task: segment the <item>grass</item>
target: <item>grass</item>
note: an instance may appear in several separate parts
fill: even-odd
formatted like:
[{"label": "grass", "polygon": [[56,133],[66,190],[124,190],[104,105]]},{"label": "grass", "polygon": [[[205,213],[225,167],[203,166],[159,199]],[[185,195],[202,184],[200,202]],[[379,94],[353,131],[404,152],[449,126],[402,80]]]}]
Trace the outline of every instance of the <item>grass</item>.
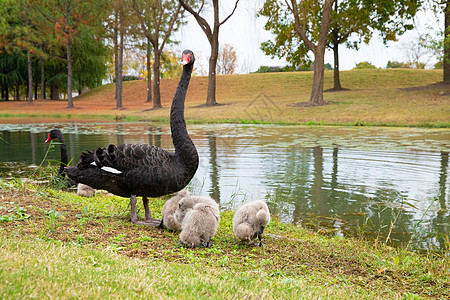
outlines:
[{"label": "grass", "polygon": [[[191,249],[178,246],[178,233],[134,225],[129,222],[128,199],[101,193],[92,198],[82,198],[69,191],[62,191],[49,186],[39,186],[16,180],[0,182],[0,297],[5,299],[34,298],[132,298],[167,299],[192,298],[234,299],[238,298],[301,299],[321,298],[330,299],[369,299],[384,298],[403,299],[450,298],[450,252],[420,254],[392,248],[380,243],[370,245],[363,240],[324,236],[289,224],[282,223],[274,217],[263,235],[263,247],[241,245],[231,233],[232,211],[222,211],[219,229],[211,248]],[[158,217],[165,199],[159,198],[150,202],[153,214]],[[38,174],[39,178],[45,178],[46,174]]]},{"label": "grass", "polygon": [[[212,107],[201,106],[206,100],[207,77],[193,77],[188,92],[185,114],[189,123],[251,123],[337,125],[352,126],[405,126],[428,127],[449,127],[450,103],[450,88],[448,84],[435,84],[442,80],[442,70],[432,70],[392,69],[387,70],[354,70],[341,72],[341,85],[349,90],[334,92],[324,92],[324,98],[329,104],[318,107],[297,106],[308,102],[312,84],[312,72],[275,73],[217,76],[217,102],[224,105]],[[123,103],[126,109],[115,110],[114,85],[105,85],[74,99],[76,109],[66,109],[64,101],[35,101],[35,105],[28,106],[24,104],[0,102],[0,109],[4,117],[19,116],[43,117],[48,116],[62,118],[69,116],[73,118],[104,118],[134,121],[139,120],[167,122],[171,102],[178,78],[160,80],[163,109],[149,110],[153,104],[145,102],[147,85],[145,81],[132,81],[124,83]],[[333,88],[333,71],[326,71],[324,89]],[[52,114],[37,114],[36,111],[49,111],[48,104],[51,108]]]}]

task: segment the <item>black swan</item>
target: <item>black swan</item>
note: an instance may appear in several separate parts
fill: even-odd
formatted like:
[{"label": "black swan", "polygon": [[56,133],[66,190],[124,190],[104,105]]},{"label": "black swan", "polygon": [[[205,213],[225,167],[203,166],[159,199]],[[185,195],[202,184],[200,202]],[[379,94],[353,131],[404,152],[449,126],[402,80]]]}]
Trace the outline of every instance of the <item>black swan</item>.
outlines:
[{"label": "black swan", "polygon": [[[65,168],[68,164],[68,157],[67,152],[64,135],[62,133],[59,129],[52,129],[48,135],[48,137],[45,142],[46,143],[50,142],[51,140],[56,139],[60,142],[61,158],[60,168],[59,169],[57,175],[55,179],[60,181],[65,178],[68,186],[71,187],[77,184],[71,179],[66,177]],[[87,185],[79,183],[77,186],[77,195],[85,197],[90,197],[95,194],[95,190]]]},{"label": "black swan", "polygon": [[[61,158],[60,159],[60,166],[57,174],[55,179],[58,180],[62,180],[65,176],[66,178],[65,168],[68,164],[68,156],[64,137],[62,133],[59,129],[54,129],[49,132],[47,139],[46,138],[45,143],[49,143],[51,140],[56,139],[59,141],[60,145]],[[68,184],[69,186],[73,186],[76,184],[73,180],[69,179],[67,179]]]},{"label": "black swan", "polygon": [[257,238],[259,239],[259,246],[262,246],[261,239],[264,229],[270,221],[270,213],[266,203],[261,200],[257,200],[243,205],[235,214],[233,220],[233,232],[237,238],[244,242],[251,242]]},{"label": "black swan", "polygon": [[[80,161],[76,167],[67,167],[66,172],[70,178],[79,183],[85,183],[96,189],[104,189],[116,195],[130,198],[131,213],[130,218],[133,223],[152,226],[160,226],[161,220],[153,219],[148,206],[148,197],[157,197],[176,192],[182,189],[190,182],[197,170],[199,162],[198,154],[194,144],[188,134],[184,117],[184,103],[193,68],[195,58],[193,52],[189,50],[184,50],[182,56],[183,71],[172,102],[170,117],[170,123],[175,153],[169,152],[157,147],[144,144],[125,144],[117,146],[111,145],[105,148],[98,148],[92,151],[84,151],[80,156]],[[145,212],[145,221],[138,221],[136,209],[137,196],[142,196]]]}]

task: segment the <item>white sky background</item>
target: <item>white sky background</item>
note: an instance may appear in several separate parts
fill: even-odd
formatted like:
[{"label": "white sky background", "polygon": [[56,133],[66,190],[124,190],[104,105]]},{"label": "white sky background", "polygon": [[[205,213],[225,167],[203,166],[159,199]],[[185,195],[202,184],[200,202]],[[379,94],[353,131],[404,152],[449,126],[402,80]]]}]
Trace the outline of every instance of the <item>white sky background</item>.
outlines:
[{"label": "white sky background", "polygon": [[[288,63],[283,59],[272,59],[264,54],[260,48],[261,43],[274,37],[268,31],[264,30],[265,18],[256,18],[256,13],[262,5],[263,0],[241,0],[233,16],[220,27],[219,38],[220,45],[231,44],[238,54],[238,65],[237,72],[243,74],[255,71],[261,66],[284,66]],[[340,70],[351,70],[358,62],[367,61],[380,68],[385,68],[388,60],[406,62],[404,44],[413,41],[418,41],[418,34],[424,34],[428,25],[436,31],[443,28],[443,15],[438,21],[433,12],[420,13],[416,16],[415,23],[417,27],[401,36],[397,42],[388,42],[387,46],[383,44],[380,38],[376,33],[369,44],[361,44],[359,50],[346,49],[345,45],[340,45],[339,51],[340,61]],[[187,13],[187,24],[175,35],[180,44],[174,47],[180,51],[184,49],[190,49],[196,54],[196,66],[201,75],[207,75],[210,44],[194,17]],[[230,14],[234,6],[235,0],[220,1],[220,21]],[[329,49],[325,56],[325,63],[333,64],[333,53]],[[211,25],[212,15],[212,9],[208,8],[207,22]],[[423,62],[429,60],[427,67],[432,67],[436,60],[423,58]]]}]

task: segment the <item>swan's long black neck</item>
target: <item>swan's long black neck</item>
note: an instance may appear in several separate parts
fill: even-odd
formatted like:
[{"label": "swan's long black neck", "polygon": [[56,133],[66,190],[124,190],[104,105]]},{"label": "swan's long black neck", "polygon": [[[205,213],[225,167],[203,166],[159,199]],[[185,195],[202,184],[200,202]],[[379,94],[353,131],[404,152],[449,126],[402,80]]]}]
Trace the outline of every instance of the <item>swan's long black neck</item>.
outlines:
[{"label": "swan's long black neck", "polygon": [[194,174],[197,169],[199,161],[197,151],[194,144],[190,138],[187,131],[184,115],[184,107],[187,91],[193,68],[193,64],[190,64],[183,66],[183,71],[177,88],[173,100],[171,108],[170,121],[173,142],[175,149],[175,155],[181,159],[181,162],[187,171],[193,171]]},{"label": "swan's long black neck", "polygon": [[59,175],[64,172],[64,167],[66,167],[68,163],[68,156],[65,141],[64,137],[61,133],[61,135],[58,135],[57,138],[61,144],[60,143],[61,158],[61,162],[58,174]]}]

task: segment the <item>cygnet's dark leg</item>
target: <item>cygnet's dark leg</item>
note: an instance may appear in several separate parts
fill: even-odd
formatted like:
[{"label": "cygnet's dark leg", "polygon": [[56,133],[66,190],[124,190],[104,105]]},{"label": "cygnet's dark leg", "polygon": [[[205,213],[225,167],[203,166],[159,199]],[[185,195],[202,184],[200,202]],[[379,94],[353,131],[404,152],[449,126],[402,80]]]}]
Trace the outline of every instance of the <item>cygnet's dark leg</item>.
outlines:
[{"label": "cygnet's dark leg", "polygon": [[261,227],[257,234],[259,241],[259,245],[261,248],[262,244],[262,235],[264,230],[264,226],[261,226]]},{"label": "cygnet's dark leg", "polygon": [[202,242],[201,247],[208,248],[212,246],[211,242],[209,241],[207,242]]},{"label": "cygnet's dark leg", "polygon": [[162,217],[160,224],[159,223],[158,228],[163,229],[164,229],[164,222]]}]

